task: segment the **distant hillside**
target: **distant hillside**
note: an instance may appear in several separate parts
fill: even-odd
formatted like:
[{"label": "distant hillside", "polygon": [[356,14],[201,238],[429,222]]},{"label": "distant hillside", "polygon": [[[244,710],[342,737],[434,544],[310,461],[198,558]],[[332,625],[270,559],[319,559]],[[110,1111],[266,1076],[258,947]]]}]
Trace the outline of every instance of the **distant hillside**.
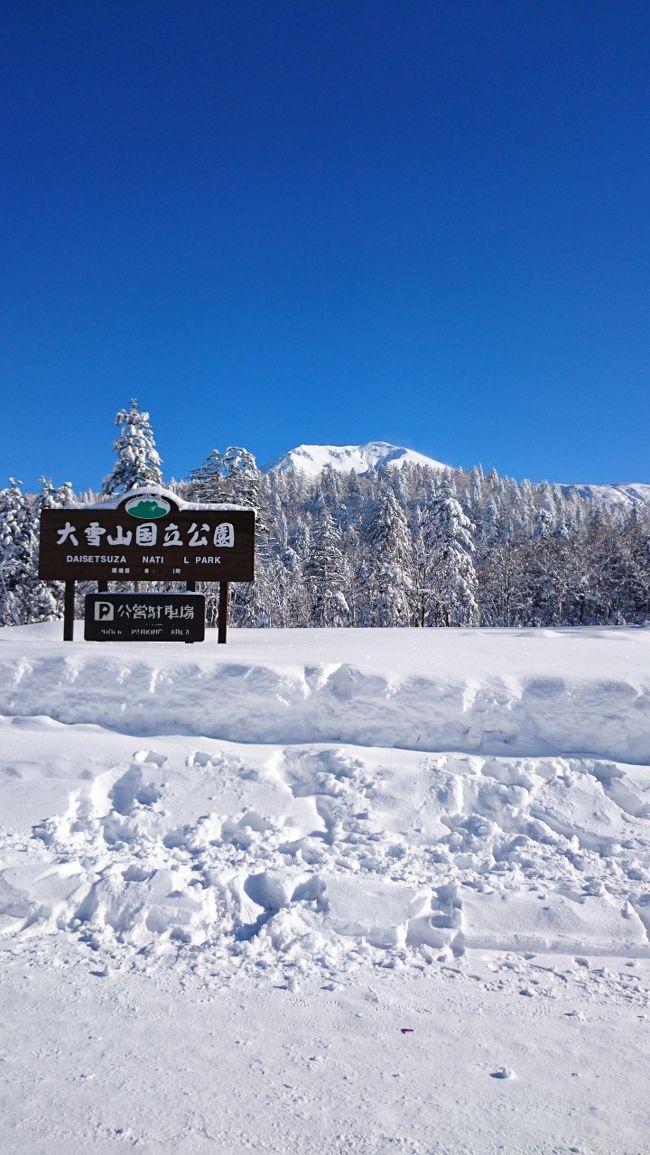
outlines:
[{"label": "distant hillside", "polygon": [[602,501],[612,504],[627,505],[650,505],[650,485],[642,483],[617,483],[604,485],[592,484],[561,485],[560,488],[564,494],[568,496],[575,494],[579,497],[587,500]]}]

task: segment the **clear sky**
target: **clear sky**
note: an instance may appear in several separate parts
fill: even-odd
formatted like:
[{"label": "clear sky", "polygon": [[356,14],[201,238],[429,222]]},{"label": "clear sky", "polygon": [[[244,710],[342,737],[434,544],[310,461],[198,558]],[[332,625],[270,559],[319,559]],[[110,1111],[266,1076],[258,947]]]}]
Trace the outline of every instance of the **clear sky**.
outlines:
[{"label": "clear sky", "polygon": [[345,444],[383,438],[449,462],[541,481],[650,481],[650,51],[650,4],[645,0],[96,0],[3,0],[0,45],[1,172],[0,363],[4,419],[0,426],[0,486],[11,473],[32,487],[41,472],[79,487],[96,486],[113,464],[114,413],[135,395],[149,412],[167,476],[183,477],[214,448],[244,444],[263,464],[300,442]]}]

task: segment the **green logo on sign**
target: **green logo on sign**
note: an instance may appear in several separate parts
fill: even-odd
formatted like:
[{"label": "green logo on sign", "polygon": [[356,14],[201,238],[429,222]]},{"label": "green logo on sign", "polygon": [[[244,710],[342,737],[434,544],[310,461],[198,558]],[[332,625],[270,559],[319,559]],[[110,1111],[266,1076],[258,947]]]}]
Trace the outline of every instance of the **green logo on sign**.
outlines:
[{"label": "green logo on sign", "polygon": [[170,512],[171,507],[165,500],[158,497],[145,497],[139,496],[126,503],[125,510],[131,516],[138,519],[147,520],[163,518]]}]

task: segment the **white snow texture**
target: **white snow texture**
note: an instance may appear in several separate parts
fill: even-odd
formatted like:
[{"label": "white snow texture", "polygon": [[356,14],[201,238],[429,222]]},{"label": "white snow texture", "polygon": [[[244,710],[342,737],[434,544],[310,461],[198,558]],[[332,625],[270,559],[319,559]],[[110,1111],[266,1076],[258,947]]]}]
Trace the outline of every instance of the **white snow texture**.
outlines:
[{"label": "white snow texture", "polygon": [[[52,1004],[68,999],[62,1047],[73,1067],[88,1048],[74,1048],[74,1000],[105,1022],[110,1093],[95,1103],[92,1126],[53,1072],[48,1087],[69,1110],[69,1124],[53,1126],[43,1092],[27,1121],[21,1106],[33,1075],[18,1043],[4,1152],[141,1151],[560,1152],[647,1152],[643,1084],[648,1072],[647,1026],[650,917],[650,633],[641,629],[526,631],[502,630],[232,631],[228,647],[125,644],[61,643],[59,622],[0,631],[0,816],[0,932],[5,944],[8,1030],[19,1036],[17,1006],[42,1016],[46,1040]],[[231,1046],[239,1005],[277,1025],[278,999],[288,1000],[287,1051],[260,1041],[245,1074],[237,1057],[224,1080],[231,1088],[271,1070],[276,1092],[255,1112],[252,1082],[228,1123],[217,1119],[203,1075],[190,1080],[197,1107],[191,1125],[172,1095],[147,1122],[134,1110],[127,1128],[112,1125],[123,1041],[114,1018],[131,999],[152,1022],[151,1046],[121,1067],[137,1092],[139,1063],[159,1061],[161,1004],[183,994],[186,1032],[173,1026],[169,1072],[193,1031],[198,1040],[219,991],[222,1018],[210,1020]],[[364,1032],[347,1057],[340,1033],[383,1006],[395,1048],[412,1045],[409,1060],[390,1058]],[[358,1111],[389,1061],[389,1108],[362,1122]],[[449,1065],[432,1100],[424,1094],[436,1046]],[[410,1078],[416,1097],[395,1098],[395,1080]],[[277,1106],[287,1081],[296,1090],[292,1107]],[[297,1054],[311,1075],[287,1079]],[[362,1064],[353,1096],[345,1086],[353,1064]],[[114,988],[113,999],[93,995],[100,978]],[[306,1042],[300,1006],[318,1042]],[[548,1095],[558,1098],[556,1118],[546,1111]]]}]

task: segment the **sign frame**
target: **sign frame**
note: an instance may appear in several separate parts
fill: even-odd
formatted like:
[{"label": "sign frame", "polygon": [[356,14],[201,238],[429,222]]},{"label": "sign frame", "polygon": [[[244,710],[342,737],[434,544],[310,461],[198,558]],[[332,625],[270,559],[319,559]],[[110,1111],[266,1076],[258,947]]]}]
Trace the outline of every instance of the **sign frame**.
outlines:
[{"label": "sign frame", "polygon": [[89,506],[43,509],[40,523],[39,577],[46,580],[86,580],[135,582],[170,581],[237,581],[246,582],[254,580],[255,510],[241,507],[184,503],[167,490],[150,487],[128,492],[118,503],[110,502]]},{"label": "sign frame", "polygon": [[161,581],[184,584],[188,593],[194,593],[197,581],[219,583],[218,622],[218,644],[227,642],[229,587],[231,581],[254,581],[255,557],[255,510],[249,507],[220,504],[200,504],[185,502],[172,492],[160,486],[140,486],[118,497],[95,504],[83,504],[41,510],[38,577],[45,580],[65,582],[63,641],[72,641],[74,634],[75,581],[96,581],[98,593],[107,593],[109,581],[140,584]]}]

